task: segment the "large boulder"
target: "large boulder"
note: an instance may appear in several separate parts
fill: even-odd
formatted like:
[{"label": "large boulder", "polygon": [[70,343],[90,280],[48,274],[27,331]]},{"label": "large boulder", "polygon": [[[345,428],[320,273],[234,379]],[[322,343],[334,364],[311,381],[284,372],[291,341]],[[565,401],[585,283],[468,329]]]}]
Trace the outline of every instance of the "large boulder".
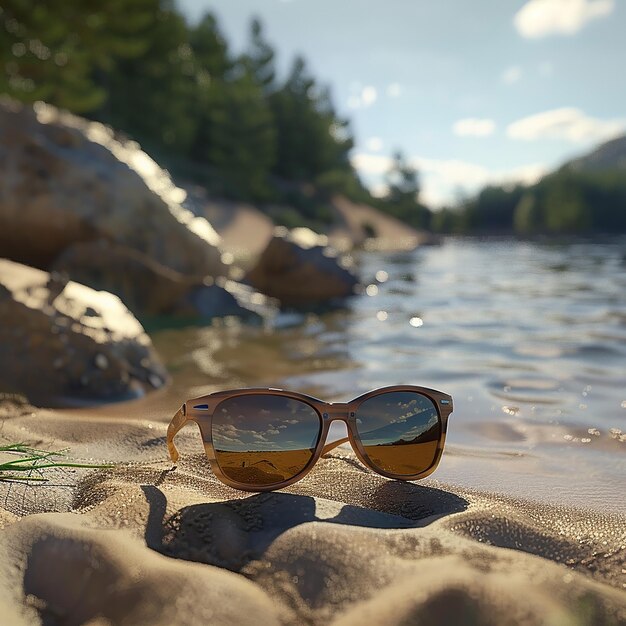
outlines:
[{"label": "large boulder", "polygon": [[135,143],[116,138],[112,130],[98,123],[88,121],[42,103],[23,105],[7,99],[0,99],[0,253],[5,257],[45,269],[62,251],[75,242],[104,238],[142,252],[164,265],[184,274],[199,275],[218,275],[224,272],[218,236],[205,218],[196,216],[181,205],[186,193],[175,186],[168,175]]},{"label": "large boulder", "polygon": [[357,279],[333,248],[328,247],[326,238],[306,228],[297,228],[290,231],[280,226],[260,257],[257,264],[246,276],[247,282],[263,293],[278,299],[283,306],[302,308],[314,307],[342,299],[354,293],[357,285]]},{"label": "large boulder", "polygon": [[178,318],[185,317],[192,320],[202,321],[215,318],[238,318],[245,321],[269,321],[277,312],[277,303],[271,298],[258,292],[249,286],[223,277],[213,279],[207,276],[201,285],[196,285],[185,294],[176,304],[175,313]]},{"label": "large boulder", "polygon": [[140,396],[149,390],[163,386],[168,380],[168,374],[156,355],[149,338],[139,323],[115,295],[99,292],[78,283],[61,280],[55,275],[6,260],[0,260],[0,391],[20,393],[41,406],[66,406],[112,401]]},{"label": "large boulder", "polygon": [[51,270],[98,290],[104,290],[117,295],[132,312],[141,319],[164,316],[173,317],[172,322],[177,323],[182,318],[208,320],[217,317],[234,316],[249,320],[271,315],[272,309],[269,299],[248,287],[222,277],[217,278],[185,275],[162,265],[146,255],[124,246],[113,244],[105,240],[76,243],[67,248],[52,264]]},{"label": "large boulder", "polygon": [[192,284],[202,278],[186,276],[159,263],[141,252],[104,240],[91,241],[74,243],[64,250],[50,266],[50,271],[55,272],[94,289],[107,291],[118,296],[135,315],[162,314],[187,292]]},{"label": "large boulder", "polygon": [[440,244],[440,238],[429,231],[415,229],[394,217],[366,204],[357,204],[345,197],[339,195],[332,198],[331,203],[339,218],[338,223],[329,231],[329,242],[335,247],[341,250],[349,249],[355,246],[360,246],[367,250],[387,251],[397,251],[412,250],[419,246]]}]

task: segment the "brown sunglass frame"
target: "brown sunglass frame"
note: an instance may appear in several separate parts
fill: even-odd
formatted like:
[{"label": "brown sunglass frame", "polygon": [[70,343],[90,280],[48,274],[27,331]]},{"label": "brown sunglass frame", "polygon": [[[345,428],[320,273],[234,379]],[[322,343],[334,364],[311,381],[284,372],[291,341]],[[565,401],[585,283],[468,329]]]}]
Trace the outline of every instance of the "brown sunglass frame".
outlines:
[{"label": "brown sunglass frame", "polygon": [[[429,388],[409,385],[400,385],[380,388],[364,394],[346,403],[338,402],[329,403],[304,394],[272,388],[250,388],[221,391],[187,400],[172,419],[167,430],[167,442],[169,454],[173,463],[177,463],[179,454],[173,440],[182,427],[190,421],[197,423],[202,437],[206,454],[211,468],[216,477],[228,486],[241,490],[255,492],[272,491],[286,487],[302,479],[313,467],[322,455],[341,444],[349,441],[358,459],[367,467],[378,474],[397,480],[412,481],[424,478],[434,472],[440,461],[444,448],[449,417],[453,410],[453,401],[450,395]],[[215,409],[223,400],[246,395],[272,395],[298,400],[312,407],[319,415],[321,427],[318,441],[311,459],[299,473],[284,481],[267,485],[240,483],[229,478],[222,471],[217,460],[212,438],[212,420]],[[433,463],[424,471],[411,475],[389,473],[378,468],[370,460],[361,442],[356,425],[356,413],[361,403],[375,396],[394,392],[412,392],[420,394],[430,399],[438,411],[441,427],[441,432]],[[348,437],[326,444],[326,440],[331,423],[336,420],[346,422]]]}]

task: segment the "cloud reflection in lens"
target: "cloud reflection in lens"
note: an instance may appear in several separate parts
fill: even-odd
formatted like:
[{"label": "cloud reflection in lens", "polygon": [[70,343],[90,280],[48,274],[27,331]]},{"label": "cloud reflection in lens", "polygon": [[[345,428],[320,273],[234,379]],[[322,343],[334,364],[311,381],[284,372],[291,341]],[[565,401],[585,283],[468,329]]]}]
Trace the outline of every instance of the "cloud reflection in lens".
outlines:
[{"label": "cloud reflection in lens", "polygon": [[390,392],[374,396],[361,403],[356,412],[357,432],[367,455],[374,466],[389,473],[401,475],[411,475],[420,473],[428,469],[434,462],[441,433],[441,423],[435,404],[427,397],[415,392]]},{"label": "cloud reflection in lens", "polygon": [[302,401],[282,396],[249,394],[226,399],[219,404],[214,411],[212,423],[212,439],[217,462],[222,472],[230,479],[243,484],[264,486],[288,480],[301,472],[311,460],[321,432],[321,418],[314,408]]}]

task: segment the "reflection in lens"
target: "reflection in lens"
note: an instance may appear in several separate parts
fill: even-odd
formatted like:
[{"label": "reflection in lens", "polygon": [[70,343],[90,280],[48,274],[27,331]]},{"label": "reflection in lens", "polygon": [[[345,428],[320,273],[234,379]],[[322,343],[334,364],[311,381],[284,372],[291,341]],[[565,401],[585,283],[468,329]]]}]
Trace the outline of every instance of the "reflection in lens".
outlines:
[{"label": "reflection in lens", "polygon": [[233,481],[254,486],[261,486],[279,483],[300,473],[311,460],[321,432],[321,420],[317,411],[304,402],[286,397],[265,394],[239,396],[223,400],[215,409],[212,422],[212,439],[217,462],[223,473]]},{"label": "reflection in lens", "polygon": [[441,424],[435,404],[427,397],[415,392],[389,392],[372,397],[360,404],[356,413],[356,423],[359,437],[367,455],[374,466],[389,473],[401,475],[413,475],[427,470],[434,463],[441,432]]}]

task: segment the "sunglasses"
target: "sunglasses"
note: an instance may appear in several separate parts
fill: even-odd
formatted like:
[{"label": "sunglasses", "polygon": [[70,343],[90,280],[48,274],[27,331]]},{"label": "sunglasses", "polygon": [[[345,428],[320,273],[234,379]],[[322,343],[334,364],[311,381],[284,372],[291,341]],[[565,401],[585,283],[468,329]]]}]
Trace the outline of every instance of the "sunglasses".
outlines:
[{"label": "sunglasses", "polygon": [[[229,486],[245,491],[271,491],[291,485],[305,476],[321,456],[349,440],[356,455],[362,463],[378,474],[394,479],[411,481],[426,477],[436,469],[443,451],[449,416],[453,410],[452,396],[427,388],[404,385],[381,388],[367,393],[347,403],[338,402],[328,403],[303,394],[271,388],[221,391],[187,401],[172,419],[167,432],[167,441],[170,457],[175,464],[180,456],[173,442],[175,436],[189,420],[198,424],[210,466],[217,478]],[[336,420],[345,421],[349,437],[326,444],[330,424]]]}]

